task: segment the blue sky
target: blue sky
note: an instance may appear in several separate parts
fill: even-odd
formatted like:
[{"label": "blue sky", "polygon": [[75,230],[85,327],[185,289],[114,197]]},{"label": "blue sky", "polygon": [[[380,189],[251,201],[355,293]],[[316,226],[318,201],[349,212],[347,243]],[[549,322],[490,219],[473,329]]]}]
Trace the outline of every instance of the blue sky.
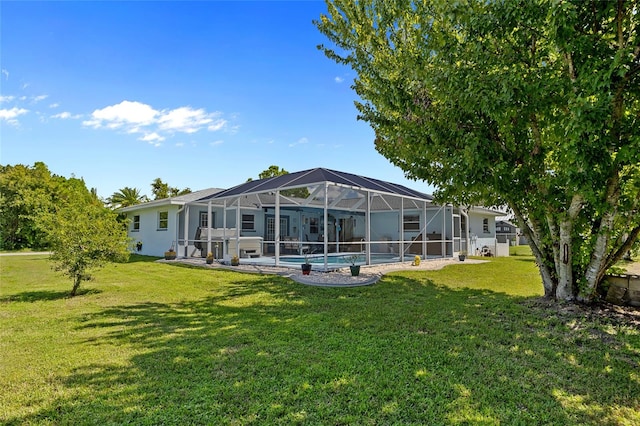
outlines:
[{"label": "blue sky", "polygon": [[395,182],[426,192],[433,192],[425,183],[410,181],[374,149],[373,133],[367,123],[357,120],[352,83],[355,75],[351,69],[333,63],[315,47],[327,41],[311,23],[325,11],[324,1],[196,2],[4,2],[0,3],[1,50],[0,101],[0,164],[32,164],[37,161],[45,162],[54,174],[81,177],[104,198],[125,186],[136,187],[149,196],[151,181],[158,177],[175,187],[197,190],[212,187],[230,188],[274,164],[292,172],[315,167],[324,167]]}]

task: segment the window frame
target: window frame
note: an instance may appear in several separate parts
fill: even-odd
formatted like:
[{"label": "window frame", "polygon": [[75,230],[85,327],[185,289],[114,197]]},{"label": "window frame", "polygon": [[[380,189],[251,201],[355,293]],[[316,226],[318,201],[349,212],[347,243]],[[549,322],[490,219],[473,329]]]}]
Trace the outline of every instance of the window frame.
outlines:
[{"label": "window frame", "polygon": [[134,232],[139,232],[140,230],[140,216],[139,214],[137,215],[133,215],[132,220],[132,224],[131,231]]},{"label": "window frame", "polygon": [[416,232],[420,231],[420,214],[405,214],[403,217],[403,230],[406,232]]},{"label": "window frame", "polygon": [[483,221],[483,233],[487,233],[486,234],[490,233],[489,226],[489,220],[488,218],[484,218]]},{"label": "window frame", "polygon": [[[208,212],[206,211],[200,211],[199,214],[199,219],[198,224],[199,222],[199,227],[203,228],[207,228],[208,226]],[[215,212],[211,211],[211,219],[212,221],[211,228],[215,228]]]},{"label": "window frame", "polygon": [[249,213],[243,213],[241,216],[241,230],[244,231],[255,231],[255,214]]},{"label": "window frame", "polygon": [[309,233],[312,234],[319,234],[319,218],[315,217],[310,217],[309,220]]},{"label": "window frame", "polygon": [[[167,231],[169,226],[169,212],[167,211],[159,211],[158,213],[157,230],[160,231]],[[162,217],[166,215],[166,217]]]}]

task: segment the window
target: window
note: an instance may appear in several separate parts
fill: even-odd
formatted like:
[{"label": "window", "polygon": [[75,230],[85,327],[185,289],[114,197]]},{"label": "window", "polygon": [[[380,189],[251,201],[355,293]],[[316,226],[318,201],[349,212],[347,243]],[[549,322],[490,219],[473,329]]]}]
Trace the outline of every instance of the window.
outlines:
[{"label": "window", "polygon": [[404,218],[404,231],[419,231],[420,229],[420,219],[419,215],[405,215]]},{"label": "window", "polygon": [[485,233],[489,233],[489,221],[486,217],[484,220],[483,218],[483,232]]},{"label": "window", "polygon": [[[199,227],[203,228],[207,228],[208,226],[208,212],[201,211],[199,214]],[[215,226],[215,212],[211,213],[212,222],[211,227],[214,228]]]},{"label": "window", "polygon": [[163,212],[159,212],[158,215],[158,230],[167,230],[168,228],[168,213],[169,212],[165,211]]},{"label": "window", "polygon": [[255,216],[251,214],[243,214],[242,216],[242,220],[241,229],[243,230],[250,231],[255,230]]},{"label": "window", "polygon": [[139,215],[135,215],[133,216],[132,227],[132,231],[139,231],[140,227],[140,217]]},{"label": "window", "polygon": [[318,218],[310,218],[309,221],[309,233],[314,234],[318,234],[319,232],[319,222]]}]

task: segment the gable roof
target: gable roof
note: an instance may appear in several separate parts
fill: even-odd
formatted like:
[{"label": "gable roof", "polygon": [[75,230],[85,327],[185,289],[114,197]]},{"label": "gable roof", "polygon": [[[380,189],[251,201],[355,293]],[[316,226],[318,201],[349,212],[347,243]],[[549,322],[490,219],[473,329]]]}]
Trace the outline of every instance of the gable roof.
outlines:
[{"label": "gable roof", "polygon": [[202,198],[197,201],[205,201],[211,199],[220,199],[229,197],[296,188],[307,187],[328,182],[333,185],[372,191],[377,193],[416,198],[430,201],[434,198],[430,195],[406,187],[401,185],[349,173],[322,168],[315,168],[279,176],[247,182],[228,189]]},{"label": "gable roof", "polygon": [[155,200],[130,206],[118,209],[116,210],[124,213],[144,209],[166,205],[183,205],[200,199],[204,197],[209,197],[224,190],[220,188],[209,188],[178,196]]}]

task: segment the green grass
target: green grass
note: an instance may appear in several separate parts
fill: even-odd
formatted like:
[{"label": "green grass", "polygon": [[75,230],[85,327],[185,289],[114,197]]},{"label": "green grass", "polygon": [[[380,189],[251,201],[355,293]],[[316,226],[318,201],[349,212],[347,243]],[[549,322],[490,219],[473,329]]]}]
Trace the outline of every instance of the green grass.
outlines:
[{"label": "green grass", "polygon": [[637,328],[611,320],[581,315],[569,309],[555,309],[537,300],[542,288],[530,255],[496,260],[483,264],[461,264],[430,272],[402,272],[388,275],[374,286],[342,289],[307,287],[280,277],[252,275],[158,264],[136,256],[131,263],[111,266],[100,271],[80,297],[66,298],[72,283],[51,272],[46,256],[1,257],[0,338],[0,423],[13,424],[357,424],[362,425],[511,424],[588,424],[625,425],[640,424],[640,333]]}]

